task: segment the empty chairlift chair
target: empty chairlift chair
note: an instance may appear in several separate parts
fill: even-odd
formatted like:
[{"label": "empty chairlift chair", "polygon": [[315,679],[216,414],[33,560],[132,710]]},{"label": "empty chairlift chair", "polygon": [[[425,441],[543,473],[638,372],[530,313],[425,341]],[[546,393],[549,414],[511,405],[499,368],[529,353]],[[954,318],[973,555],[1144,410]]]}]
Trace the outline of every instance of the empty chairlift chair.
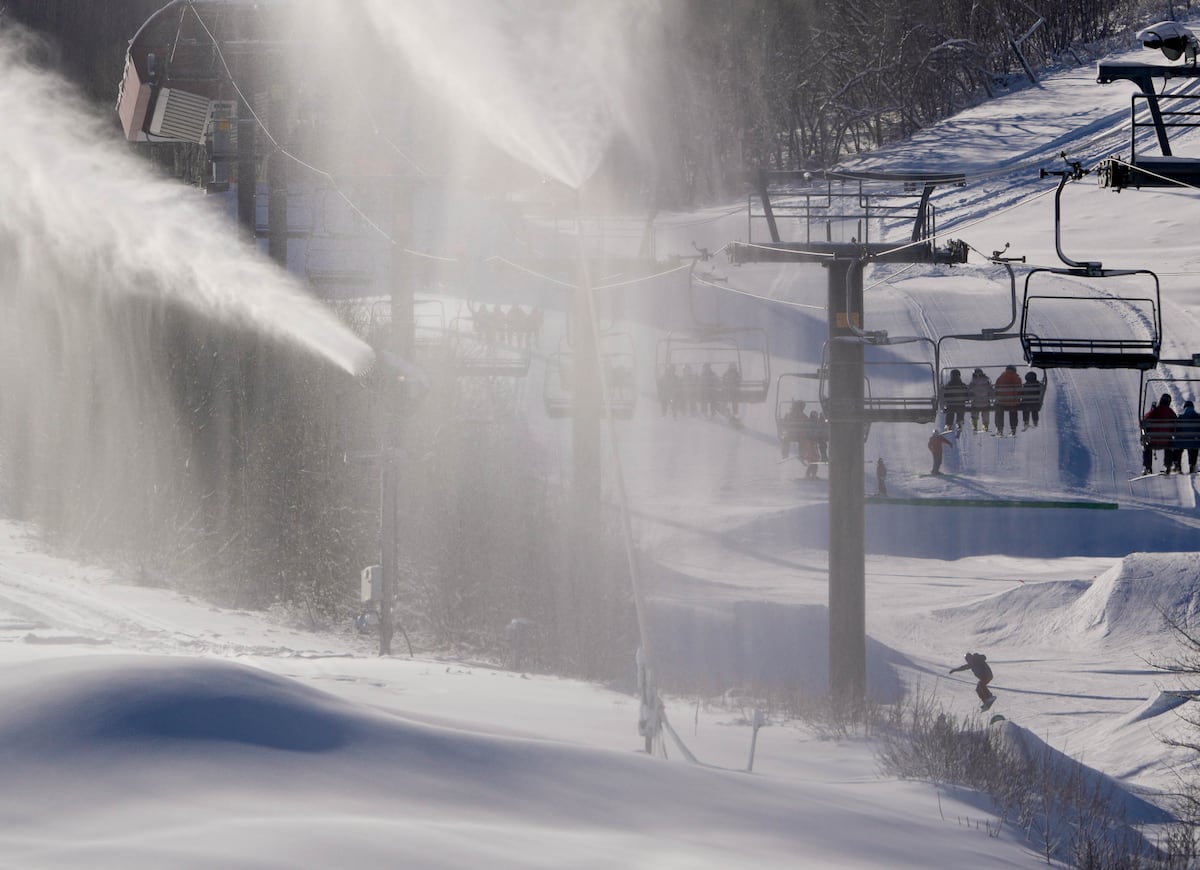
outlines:
[{"label": "empty chairlift chair", "polygon": [[1070,171],[1041,174],[1060,176],[1055,199],[1055,236],[1058,255],[1067,267],[1033,268],[1026,276],[1019,335],[1028,364],[1043,368],[1082,368],[1150,370],[1158,364],[1161,350],[1161,307],[1158,276],[1146,269],[1104,269],[1100,262],[1072,260],[1063,253],[1061,242],[1061,194],[1068,180],[1078,180],[1084,174],[1077,163]]},{"label": "empty chairlift chair", "polygon": [[[841,369],[854,370],[858,363],[831,363],[827,343],[821,370],[820,395],[825,417],[832,422],[885,423],[896,422],[929,423],[936,420],[939,412],[939,392],[937,378],[936,344],[931,339],[911,338],[901,343],[879,345],[865,344],[862,365],[863,380],[861,397],[832,398],[831,382]],[[852,338],[834,340],[858,341]]]}]

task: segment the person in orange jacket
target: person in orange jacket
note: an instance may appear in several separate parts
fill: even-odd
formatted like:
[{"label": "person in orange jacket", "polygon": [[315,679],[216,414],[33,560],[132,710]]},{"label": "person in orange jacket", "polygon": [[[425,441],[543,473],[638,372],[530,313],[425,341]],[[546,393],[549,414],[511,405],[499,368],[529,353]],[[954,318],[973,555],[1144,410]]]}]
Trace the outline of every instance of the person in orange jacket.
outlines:
[{"label": "person in orange jacket", "polygon": [[997,378],[994,385],[996,408],[995,419],[997,430],[997,435],[1003,437],[1005,415],[1007,414],[1011,434],[1015,437],[1016,433],[1022,386],[1022,381],[1014,365],[1009,365]]}]

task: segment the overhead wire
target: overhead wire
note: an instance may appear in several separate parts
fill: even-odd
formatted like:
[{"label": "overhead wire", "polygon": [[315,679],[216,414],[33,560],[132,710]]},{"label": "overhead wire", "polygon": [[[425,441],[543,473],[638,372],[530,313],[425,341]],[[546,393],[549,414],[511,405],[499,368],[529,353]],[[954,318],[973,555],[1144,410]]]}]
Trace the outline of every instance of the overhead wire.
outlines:
[{"label": "overhead wire", "polygon": [[824,311],[827,306],[803,303],[780,299],[756,293],[729,285],[715,282],[694,276],[693,279],[696,283],[742,296],[794,308],[805,308]]}]

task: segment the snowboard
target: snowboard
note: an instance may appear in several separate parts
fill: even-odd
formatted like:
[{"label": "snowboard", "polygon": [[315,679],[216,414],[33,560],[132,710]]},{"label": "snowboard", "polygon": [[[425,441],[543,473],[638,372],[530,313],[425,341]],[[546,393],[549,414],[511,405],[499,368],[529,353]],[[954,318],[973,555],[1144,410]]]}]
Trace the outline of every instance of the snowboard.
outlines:
[{"label": "snowboard", "polygon": [[986,711],[990,709],[996,700],[996,696],[993,695],[983,702],[980,708],[981,711]]},{"label": "snowboard", "polygon": [[1180,474],[1179,472],[1169,472],[1164,471],[1160,472],[1155,472],[1148,474],[1143,474],[1129,478],[1130,482],[1151,478],[1160,477],[1167,477]]}]

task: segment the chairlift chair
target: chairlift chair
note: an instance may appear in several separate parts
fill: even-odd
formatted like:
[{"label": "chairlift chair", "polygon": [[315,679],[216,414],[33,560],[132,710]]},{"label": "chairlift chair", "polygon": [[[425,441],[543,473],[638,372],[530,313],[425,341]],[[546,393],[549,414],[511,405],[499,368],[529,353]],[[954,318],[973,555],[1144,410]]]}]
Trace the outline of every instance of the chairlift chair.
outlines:
[{"label": "chairlift chair", "polygon": [[[932,352],[929,359],[901,359],[895,352],[898,345],[864,345],[868,355],[861,362],[864,380],[862,400],[830,397],[830,381],[836,366],[856,366],[860,363],[835,363],[830,361],[829,344],[825,346],[821,370],[820,399],[826,417],[830,422],[885,423],[896,422],[929,423],[936,420],[939,407],[939,386],[937,380],[936,343],[929,339],[912,339],[907,344],[928,345]],[[854,341],[859,339],[846,337],[833,340]]]},{"label": "chairlift chair", "polygon": [[[1068,181],[1081,179],[1086,173],[1077,161],[1067,170],[1051,172],[1041,169],[1041,177],[1057,175],[1059,179],[1055,195],[1054,227],[1057,254],[1066,267],[1043,267],[1032,269],[1026,276],[1020,328],[1019,332],[1027,364],[1043,368],[1084,368],[1149,370],[1158,365],[1161,347],[1161,305],[1159,281],[1156,273],[1143,269],[1105,269],[1100,262],[1074,260],[1063,252],[1061,234],[1061,196]],[[1094,335],[1095,323],[1078,316],[1085,308],[1092,315],[1101,313],[1103,327],[1112,327],[1112,335]],[[1034,285],[1044,277],[1053,277],[1057,286],[1052,292],[1034,292]],[[1063,335],[1063,323],[1071,324],[1081,332]],[[1129,325],[1131,321],[1141,322],[1140,330],[1131,335]],[[1101,292],[1099,283],[1106,283],[1113,292]],[[1139,283],[1150,290],[1131,289]]]},{"label": "chairlift chair", "polygon": [[[1045,369],[1027,366],[1018,366],[1027,370],[1020,374],[1021,383],[1017,393],[1018,401],[1015,410],[1026,412],[1042,412],[1047,384],[1047,378]],[[999,376],[1010,364],[990,364],[976,365],[943,363],[940,372],[940,393],[939,406],[943,413],[945,421],[949,419],[945,388],[952,371],[956,369],[961,372],[963,381],[969,385],[973,371],[980,370],[984,372],[993,386]],[[986,405],[976,405],[968,398],[962,410],[968,415],[986,412],[995,415],[1014,409],[1012,405],[1003,403],[1001,398],[993,394]],[[1029,371],[1034,371],[1037,378],[1033,384],[1025,379]],[[1016,338],[1015,334],[1007,337]]]},{"label": "chairlift chair", "polygon": [[806,372],[802,373],[784,373],[779,376],[776,383],[776,399],[775,416],[777,436],[781,442],[801,441],[803,435],[804,423],[811,411],[820,409],[820,390],[821,376],[820,372]]},{"label": "chairlift chair", "polygon": [[770,386],[770,364],[765,331],[759,328],[745,327],[720,327],[680,331],[673,331],[657,343],[655,372],[656,380],[659,384],[668,369],[689,366],[697,373],[707,364],[719,377],[733,365],[739,374],[736,397],[739,404],[762,403],[766,401]]},{"label": "chairlift chair", "polygon": [[[1020,330],[1020,336],[1026,363],[1039,368],[1082,368],[1151,370],[1158,365],[1161,347],[1161,308],[1159,280],[1156,274],[1145,269],[1127,270],[1058,268],[1035,268],[1026,275]],[[1112,335],[1087,334],[1096,314],[1101,316],[1103,325],[1112,327]],[[1054,276],[1057,292],[1035,292],[1035,284],[1042,281],[1043,276]],[[1139,276],[1148,290],[1145,295],[1130,295],[1133,282],[1115,280]],[[1098,286],[1103,281],[1122,293],[1102,292]],[[1140,323],[1140,333],[1130,334],[1130,322]],[[1063,324],[1070,324],[1078,331],[1065,334]],[[1078,316],[1085,310],[1093,315],[1093,320]]]},{"label": "chairlift chair", "polygon": [[[1184,402],[1188,400],[1200,402],[1200,375],[1192,377],[1170,377],[1166,376],[1148,377],[1143,373],[1140,388],[1139,417],[1138,421],[1141,446],[1159,449],[1166,447],[1176,450],[1195,449],[1200,448],[1200,417],[1182,420],[1164,420],[1147,419],[1146,415],[1152,404],[1156,403],[1163,394],[1170,395],[1173,401],[1178,403],[1174,409],[1178,415],[1182,411]],[[1173,365],[1195,365],[1196,361],[1172,360]]]},{"label": "chairlift chair", "polygon": [[450,341],[457,374],[461,376],[490,377],[523,377],[527,375],[531,356],[528,348],[508,345],[478,331],[478,322],[473,316],[458,316],[451,320],[449,328]]},{"label": "chairlift chair", "polygon": [[[1131,95],[1130,143],[1128,159],[1113,156],[1102,159],[1097,168],[1099,186],[1118,191],[1127,188],[1195,188],[1200,186],[1200,157],[1176,155],[1170,135],[1177,133],[1182,137],[1200,124],[1200,96],[1192,93],[1190,85],[1167,92],[1165,83],[1172,78],[1194,79],[1200,76],[1195,60],[1196,38],[1175,22],[1163,22],[1139,33],[1146,47],[1159,47],[1171,59],[1179,59],[1176,50],[1191,54],[1191,62],[1173,66],[1125,61],[1103,61],[1098,66],[1098,82],[1131,81],[1139,90]],[[1148,139],[1147,131],[1152,131],[1159,154],[1139,153],[1139,139]],[[1164,26],[1169,30],[1181,28],[1188,36],[1163,37]],[[1159,93],[1154,81],[1160,77],[1165,87]]]}]

